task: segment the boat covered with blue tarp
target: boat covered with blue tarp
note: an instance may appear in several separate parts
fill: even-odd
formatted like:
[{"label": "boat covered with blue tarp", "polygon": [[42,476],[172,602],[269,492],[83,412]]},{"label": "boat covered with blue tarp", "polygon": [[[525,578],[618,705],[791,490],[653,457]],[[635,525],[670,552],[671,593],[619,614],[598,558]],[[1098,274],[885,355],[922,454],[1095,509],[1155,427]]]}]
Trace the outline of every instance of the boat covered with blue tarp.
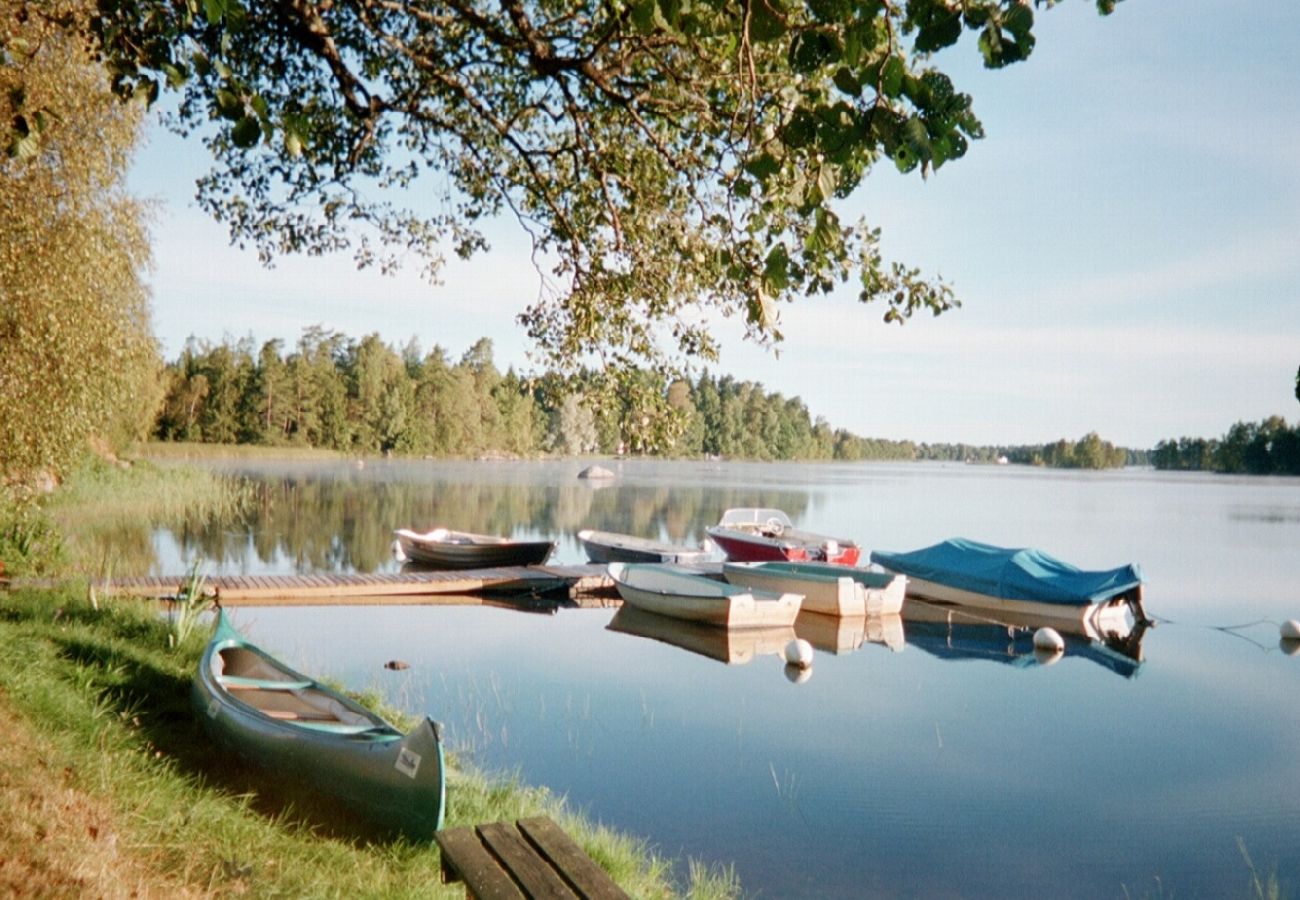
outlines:
[{"label": "boat covered with blue tarp", "polygon": [[1105,570],[1086,571],[1034,548],[1005,548],[956,537],[920,550],[898,553],[873,550],[870,561],[887,570],[908,576],[908,595],[964,605],[999,607],[1007,604],[1041,606],[1041,612],[1078,610],[1100,605],[1130,605],[1138,619],[1147,618],[1141,608],[1142,575],[1138,566],[1133,564]]}]

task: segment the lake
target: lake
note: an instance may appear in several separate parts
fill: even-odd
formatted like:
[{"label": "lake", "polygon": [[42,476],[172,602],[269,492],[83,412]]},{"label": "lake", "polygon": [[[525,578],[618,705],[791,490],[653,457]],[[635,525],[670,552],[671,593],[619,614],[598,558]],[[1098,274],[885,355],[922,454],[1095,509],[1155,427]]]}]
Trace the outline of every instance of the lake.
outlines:
[{"label": "lake", "polygon": [[[1028,632],[910,611],[900,620],[798,623],[797,630],[819,647],[807,680],[787,678],[780,638],[649,631],[602,608],[531,612],[488,606],[238,608],[232,613],[251,638],[303,670],[327,673],[354,688],[376,687],[394,703],[444,721],[451,744],[480,767],[548,787],[594,819],[647,840],[664,856],[735,865],[746,894],[771,897],[1244,896],[1273,873],[1292,895],[1300,882],[1300,662],[1278,640],[1278,622],[1300,616],[1300,479],[1246,478],[1139,470],[1087,473],[955,464],[769,464],[633,461],[607,463],[619,476],[605,487],[576,479],[585,462],[387,462],[230,466],[257,481],[261,505],[247,523],[154,534],[155,568],[172,575],[201,557],[211,574],[397,570],[389,551],[394,527],[449,528],[558,539],[557,562],[583,562],[575,532],[586,526],[696,544],[728,506],[783,508],[800,528],[854,538],[867,549],[910,550],[956,535],[1008,546],[1034,546],[1088,569],[1139,563],[1147,580],[1146,608],[1160,624],[1115,645],[1072,638],[1064,657],[1046,666],[1033,656]],[[383,670],[390,658],[411,663],[405,672]]]}]

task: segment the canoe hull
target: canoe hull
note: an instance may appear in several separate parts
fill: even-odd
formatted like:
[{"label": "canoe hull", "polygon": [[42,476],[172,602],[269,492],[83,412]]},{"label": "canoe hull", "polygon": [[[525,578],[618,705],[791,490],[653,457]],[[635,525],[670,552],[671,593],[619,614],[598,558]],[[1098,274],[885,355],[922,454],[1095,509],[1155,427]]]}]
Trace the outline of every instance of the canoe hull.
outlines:
[{"label": "canoe hull", "polygon": [[795,594],[776,594],[742,589],[702,576],[675,571],[667,567],[645,564],[610,563],[608,571],[624,601],[640,609],[663,616],[728,628],[784,627],[792,626],[801,606],[802,596]]},{"label": "canoe hull", "polygon": [[[336,692],[292,670],[250,645],[222,617],[192,682],[192,699],[198,718],[213,741],[288,787],[310,809],[322,801],[365,829],[426,842],[442,824],[445,810],[444,758],[439,725],[428,718],[405,736],[377,715]],[[257,678],[234,676],[226,660],[256,658]],[[244,682],[267,684],[279,680],[284,683],[274,687],[256,687]]]},{"label": "canoe hull", "polygon": [[516,541],[489,536],[439,529],[423,534],[401,529],[393,533],[407,559],[420,565],[443,569],[476,569],[515,566],[538,565],[544,563],[555,549],[555,541]]},{"label": "canoe hull", "polygon": [[589,561],[596,563],[624,562],[641,563],[694,563],[708,560],[712,554],[707,550],[684,547],[624,534],[590,530],[582,530],[577,535],[586,552]]}]

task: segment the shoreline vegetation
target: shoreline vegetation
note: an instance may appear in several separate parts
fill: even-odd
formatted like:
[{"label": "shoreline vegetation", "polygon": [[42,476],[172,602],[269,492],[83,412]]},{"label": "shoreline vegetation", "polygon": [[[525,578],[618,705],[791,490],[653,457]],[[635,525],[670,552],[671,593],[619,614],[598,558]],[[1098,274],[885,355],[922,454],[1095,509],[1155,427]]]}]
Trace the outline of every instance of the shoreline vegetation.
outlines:
[{"label": "shoreline vegetation", "polygon": [[[1221,439],[1210,439],[1185,437],[1161,441],[1151,453],[1151,464],[1162,470],[1209,471],[1227,474],[1272,475],[1300,475],[1300,421],[1291,427],[1282,416],[1273,416],[1259,423],[1237,422]],[[1297,399],[1300,399],[1300,375],[1298,375]]]},{"label": "shoreline vegetation", "polygon": [[[165,397],[150,433],[156,441],[292,448],[293,452],[331,449],[342,453],[445,457],[573,455],[630,453],[760,460],[934,460],[1012,463],[1094,469],[1147,464],[1146,451],[1117,447],[1092,433],[1075,442],[1064,439],[1048,444],[988,446],[861,437],[811,414],[801,399],[767,391],[762,384],[702,372],[692,380],[640,372],[641,386],[662,399],[665,408],[652,418],[633,406],[647,391],[619,392],[590,370],[566,377],[552,372],[530,378],[495,368],[492,341],[481,338],[456,361],[440,346],[425,353],[414,339],[398,350],[372,334],[358,340],[313,326],[304,330],[295,348],[287,351],[280,339],[257,345],[249,338],[212,343],[191,338],[177,359],[167,364],[163,379]],[[638,428],[643,421],[660,430],[648,436]]]},{"label": "shoreline vegetation", "polygon": [[[0,559],[10,566],[5,575],[40,573],[56,582],[51,588],[0,588],[0,641],[24,651],[0,656],[0,723],[7,735],[0,761],[0,892],[8,896],[208,896],[234,893],[298,896],[462,896],[463,885],[441,886],[437,847],[383,842],[309,823],[287,799],[207,745],[190,709],[189,681],[208,632],[201,626],[179,640],[153,602],[110,596],[89,589],[90,578],[105,577],[108,561],[80,558],[62,529],[90,518],[109,528],[118,520],[189,521],[227,513],[247,501],[239,481],[185,466],[117,465],[101,461],[80,470],[33,510],[28,506],[17,514],[29,517],[15,529],[15,512],[0,510]],[[593,822],[542,787],[527,786],[511,775],[480,773],[450,754],[448,827],[541,814],[551,815],[635,897],[727,898],[741,892],[733,868],[687,860],[678,870],[644,842]],[[374,691],[358,697],[403,727],[406,715],[383,705]]]}]

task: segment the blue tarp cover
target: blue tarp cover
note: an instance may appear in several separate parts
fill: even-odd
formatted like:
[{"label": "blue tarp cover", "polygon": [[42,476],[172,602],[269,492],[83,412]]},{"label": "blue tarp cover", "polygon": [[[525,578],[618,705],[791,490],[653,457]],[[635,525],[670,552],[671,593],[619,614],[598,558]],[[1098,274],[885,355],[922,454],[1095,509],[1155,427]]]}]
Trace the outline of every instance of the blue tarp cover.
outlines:
[{"label": "blue tarp cover", "polygon": [[998,547],[956,537],[924,549],[903,553],[872,551],[870,560],[885,568],[908,576],[1003,599],[1072,605],[1098,603],[1139,585],[1142,580],[1140,570],[1134,564],[1103,571],[1084,571],[1035,549],[1014,549]]}]

